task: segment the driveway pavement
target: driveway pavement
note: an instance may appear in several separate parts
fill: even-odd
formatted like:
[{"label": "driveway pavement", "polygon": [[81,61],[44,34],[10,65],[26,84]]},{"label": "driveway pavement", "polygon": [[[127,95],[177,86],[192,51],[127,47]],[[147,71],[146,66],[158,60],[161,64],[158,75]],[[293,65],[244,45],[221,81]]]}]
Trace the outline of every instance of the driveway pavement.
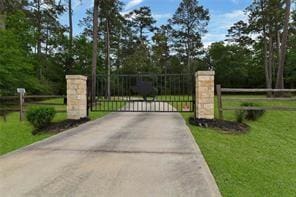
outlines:
[{"label": "driveway pavement", "polygon": [[0,196],[6,197],[21,196],[80,196],[118,196],[126,197],[191,196],[199,196],[203,197],[214,196],[220,196],[217,186],[201,153],[184,121],[179,113],[152,113],[138,112],[136,113],[112,113],[101,119],[87,123],[50,138],[14,152],[0,157]]}]

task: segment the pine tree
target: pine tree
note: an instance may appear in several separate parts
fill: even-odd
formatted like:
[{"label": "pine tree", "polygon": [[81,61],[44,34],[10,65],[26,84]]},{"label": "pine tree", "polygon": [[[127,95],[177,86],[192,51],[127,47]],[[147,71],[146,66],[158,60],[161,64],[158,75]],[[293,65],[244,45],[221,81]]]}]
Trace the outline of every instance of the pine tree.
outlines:
[{"label": "pine tree", "polygon": [[187,60],[187,66],[188,72],[192,72],[191,60],[199,54],[199,50],[202,46],[201,38],[202,34],[207,33],[207,26],[210,18],[209,11],[202,6],[200,6],[198,0],[182,0],[173,17],[169,21],[173,28],[174,28],[172,36],[174,37],[174,47],[175,51],[179,53],[180,56],[185,56]]},{"label": "pine tree", "polygon": [[154,64],[161,69],[162,73],[167,73],[168,62],[170,54],[169,47],[169,37],[168,30],[171,27],[162,25],[153,36],[152,39],[153,43],[152,47],[153,57]]},{"label": "pine tree", "polygon": [[143,41],[147,38],[146,37],[144,34],[146,33],[145,30],[149,30],[147,31],[150,32],[154,31],[155,28],[154,25],[156,22],[153,17],[151,11],[152,10],[148,7],[140,7],[140,8],[133,11],[126,15],[126,18],[129,18],[131,25],[134,29],[135,33],[139,34],[139,37],[141,41]]}]

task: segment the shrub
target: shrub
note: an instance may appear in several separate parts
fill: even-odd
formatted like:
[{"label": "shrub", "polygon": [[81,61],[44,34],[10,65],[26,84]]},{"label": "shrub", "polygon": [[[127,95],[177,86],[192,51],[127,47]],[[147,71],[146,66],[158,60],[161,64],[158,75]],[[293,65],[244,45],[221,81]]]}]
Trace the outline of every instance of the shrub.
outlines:
[{"label": "shrub", "polygon": [[55,109],[52,107],[40,107],[36,108],[32,108],[27,111],[26,115],[27,119],[35,128],[36,129],[40,129],[45,127],[49,125],[49,124],[52,120],[54,117],[56,113]]},{"label": "shrub", "polygon": [[[246,110],[245,119],[247,120],[251,120],[255,121],[256,120],[264,114],[265,110]],[[260,105],[252,103],[242,103],[241,106],[246,107],[260,107]]]},{"label": "shrub", "polygon": [[[236,118],[237,122],[243,122],[244,119],[249,120],[255,121],[256,120],[264,114],[265,110],[239,110],[237,111],[236,112]],[[241,106],[244,107],[260,107],[260,105],[253,103],[242,103]]]},{"label": "shrub", "polygon": [[236,113],[236,121],[240,123],[242,123],[245,118],[245,111],[243,110],[237,110]]}]

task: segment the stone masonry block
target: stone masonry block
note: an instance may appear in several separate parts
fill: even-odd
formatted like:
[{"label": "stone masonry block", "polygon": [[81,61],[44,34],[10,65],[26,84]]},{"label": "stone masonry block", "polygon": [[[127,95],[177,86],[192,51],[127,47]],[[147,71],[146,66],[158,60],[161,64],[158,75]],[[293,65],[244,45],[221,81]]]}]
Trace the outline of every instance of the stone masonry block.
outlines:
[{"label": "stone masonry block", "polygon": [[198,71],[195,76],[196,78],[196,118],[213,119],[214,119],[214,78],[215,72],[213,71]]},{"label": "stone masonry block", "polygon": [[78,119],[83,118],[87,116],[87,85],[86,83],[87,77],[79,75],[68,75],[66,76],[67,82],[67,118],[70,119]]}]

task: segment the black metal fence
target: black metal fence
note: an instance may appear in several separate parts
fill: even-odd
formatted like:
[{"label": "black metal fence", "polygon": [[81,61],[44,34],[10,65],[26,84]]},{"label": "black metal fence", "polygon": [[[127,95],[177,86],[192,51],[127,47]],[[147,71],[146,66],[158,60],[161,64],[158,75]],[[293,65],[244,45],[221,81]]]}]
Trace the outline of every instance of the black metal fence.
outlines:
[{"label": "black metal fence", "polygon": [[108,75],[97,75],[97,82],[96,86],[95,101],[91,102],[91,111],[109,111],[132,112],[194,112],[194,89],[194,74],[115,74],[108,77]]}]

